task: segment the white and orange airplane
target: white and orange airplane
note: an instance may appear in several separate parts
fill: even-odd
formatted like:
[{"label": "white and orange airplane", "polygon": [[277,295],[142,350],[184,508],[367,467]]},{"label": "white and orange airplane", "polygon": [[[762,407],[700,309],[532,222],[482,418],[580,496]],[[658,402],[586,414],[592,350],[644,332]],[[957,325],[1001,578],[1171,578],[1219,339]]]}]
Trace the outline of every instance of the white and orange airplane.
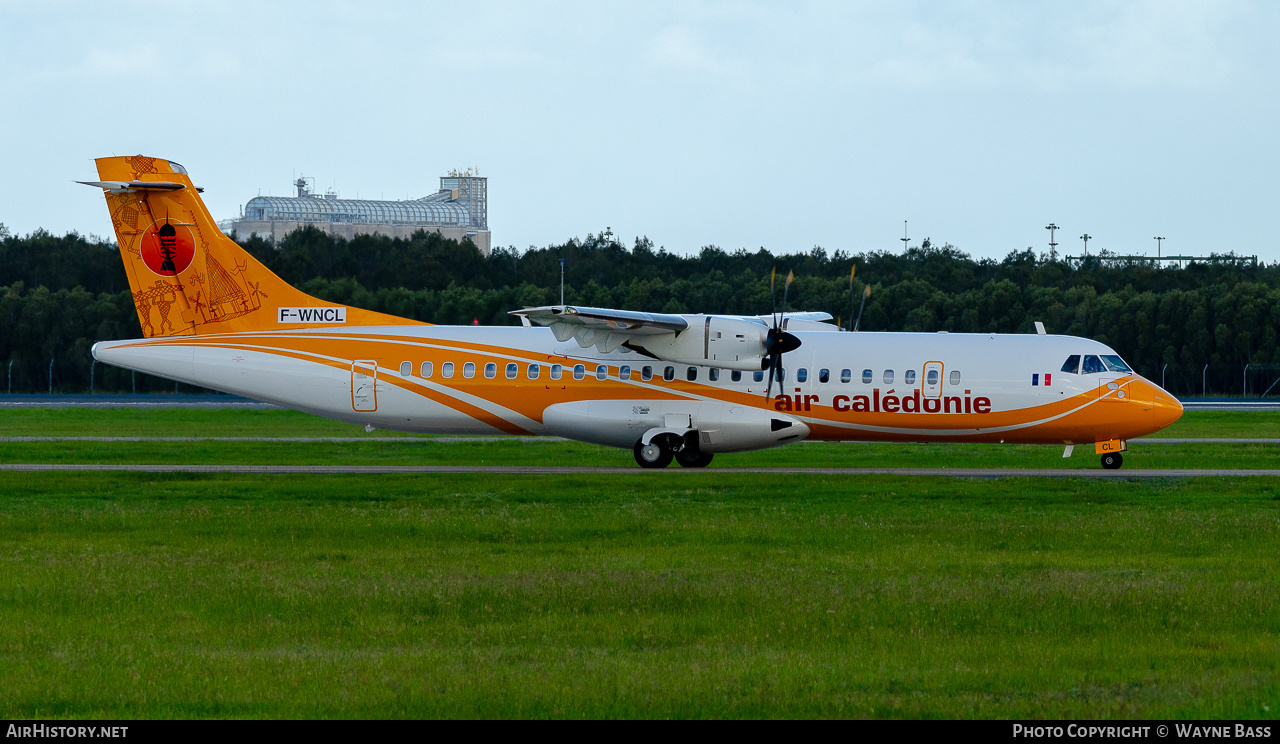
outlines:
[{"label": "white and orange airplane", "polygon": [[1075,444],[1093,443],[1106,468],[1120,468],[1126,440],[1155,432],[1178,419],[1183,409],[1175,397],[1132,371],[1115,351],[1090,339],[1047,335],[839,332],[825,312],[748,316],[658,314],[561,305],[516,310],[521,327],[437,326],[328,302],[306,295],[273,274],[219,230],[182,165],[162,159],[138,156],[98,159],[99,181],[83,182],[104,190],[145,338],[95,343],[92,356],[101,362],[374,428],[426,433],[548,435],[630,449],[642,467],[707,466],[715,453],[757,450],[805,440],[842,441],[977,442],[1065,444],[1068,457]]}]

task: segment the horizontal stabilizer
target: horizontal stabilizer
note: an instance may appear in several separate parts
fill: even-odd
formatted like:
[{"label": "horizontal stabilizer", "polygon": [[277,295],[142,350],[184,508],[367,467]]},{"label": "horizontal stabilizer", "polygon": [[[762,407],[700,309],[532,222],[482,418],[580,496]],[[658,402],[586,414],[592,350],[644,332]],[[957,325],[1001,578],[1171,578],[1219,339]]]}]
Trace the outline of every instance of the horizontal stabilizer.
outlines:
[{"label": "horizontal stabilizer", "polygon": [[153,181],[138,181],[77,181],[77,183],[102,188],[113,194],[132,193],[140,191],[158,191],[163,192],[180,190],[186,188],[185,184],[171,182]]}]

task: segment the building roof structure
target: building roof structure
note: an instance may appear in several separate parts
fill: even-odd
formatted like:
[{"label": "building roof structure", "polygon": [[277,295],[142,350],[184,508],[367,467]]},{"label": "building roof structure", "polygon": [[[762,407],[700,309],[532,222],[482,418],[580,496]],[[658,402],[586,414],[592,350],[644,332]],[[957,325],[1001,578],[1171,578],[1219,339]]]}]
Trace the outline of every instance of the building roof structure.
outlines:
[{"label": "building roof structure", "polygon": [[481,225],[473,225],[466,204],[448,200],[450,192],[440,192],[418,200],[398,201],[356,200],[311,196],[289,197],[259,196],[252,199],[245,205],[243,219],[263,221],[286,221],[355,224],[423,224],[458,227],[476,227],[483,230]]}]

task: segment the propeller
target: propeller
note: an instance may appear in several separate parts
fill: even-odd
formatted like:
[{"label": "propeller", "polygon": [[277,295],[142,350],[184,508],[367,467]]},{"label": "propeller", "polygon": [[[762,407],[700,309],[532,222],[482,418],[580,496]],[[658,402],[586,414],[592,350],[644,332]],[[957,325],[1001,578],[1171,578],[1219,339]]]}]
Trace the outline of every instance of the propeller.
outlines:
[{"label": "propeller", "polygon": [[764,358],[761,366],[769,369],[769,377],[766,392],[766,398],[771,397],[772,386],[776,378],[781,383],[783,354],[799,347],[801,343],[798,338],[782,329],[782,322],[785,318],[789,288],[794,280],[794,272],[789,272],[784,287],[784,299],[781,317],[777,312],[775,287],[776,267],[771,275],[770,289],[774,324],[767,332],[764,344]]}]

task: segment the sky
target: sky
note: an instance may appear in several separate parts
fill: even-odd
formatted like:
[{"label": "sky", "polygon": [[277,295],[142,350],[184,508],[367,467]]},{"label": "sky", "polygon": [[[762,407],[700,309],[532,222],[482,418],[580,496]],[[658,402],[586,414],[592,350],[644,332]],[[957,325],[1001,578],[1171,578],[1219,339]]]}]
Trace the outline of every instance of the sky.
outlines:
[{"label": "sky", "polygon": [[111,235],[102,196],[72,181],[96,179],[93,157],[142,153],[185,164],[217,220],[231,217],[256,194],[289,194],[299,172],[346,197],[407,199],[433,193],[447,170],[475,167],[489,179],[489,222],[494,246],[539,247],[610,229],[627,243],[642,235],[673,252],[691,253],[706,245],[790,253],[821,246],[830,251],[902,250],[905,219],[912,246],[927,237],[979,257],[999,258],[1016,249],[1048,250],[1050,222],[1059,225],[1059,252],[1077,255],[1087,232],[1090,250],[1154,255],[1158,234],[1167,253],[1238,252],[1280,261],[1280,239],[1270,220],[1279,200],[1280,4],[1262,1],[974,2],[507,2],[38,2],[0,0],[0,142],[10,167],[0,183],[0,220],[16,235],[36,230]]}]

